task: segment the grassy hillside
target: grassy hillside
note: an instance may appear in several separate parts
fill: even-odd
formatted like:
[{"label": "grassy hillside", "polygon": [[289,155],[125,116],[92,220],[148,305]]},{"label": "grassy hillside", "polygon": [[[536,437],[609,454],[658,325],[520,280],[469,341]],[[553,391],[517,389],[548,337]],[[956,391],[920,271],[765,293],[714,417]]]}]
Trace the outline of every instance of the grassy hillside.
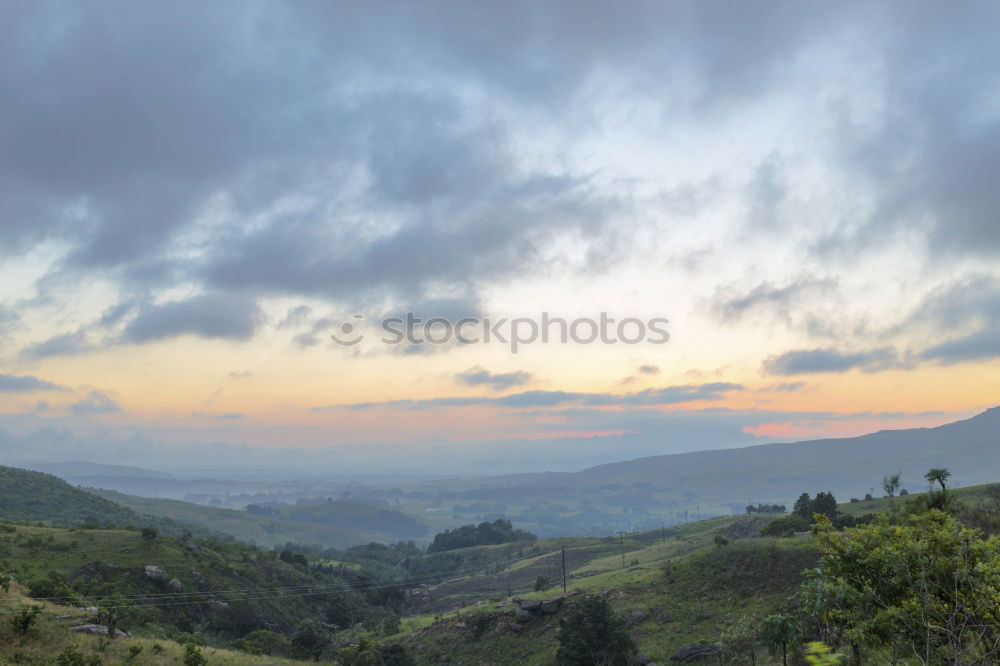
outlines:
[{"label": "grassy hillside", "polygon": [[88,522],[98,524],[142,524],[142,518],[129,508],[83,491],[52,475],[20,469],[0,466],[0,519],[39,522],[56,525],[78,525]]},{"label": "grassy hillside", "polygon": [[[669,529],[619,538],[546,540],[526,549],[523,544],[510,546],[510,566],[503,571],[451,580],[430,590],[426,604],[431,611],[404,621],[405,643],[420,663],[551,664],[556,650],[559,618],[583,595],[604,595],[629,621],[642,655],[661,663],[667,662],[679,647],[693,641],[717,641],[728,626],[744,615],[761,617],[784,606],[801,584],[800,572],[814,565],[818,556],[810,536],[779,540],[754,537],[767,519],[754,517],[716,518]],[[570,595],[557,613],[543,614],[517,629],[508,589],[519,599],[554,598],[561,594],[561,560],[565,545]],[[530,591],[537,576],[548,576],[556,586],[544,592]],[[727,537],[728,545],[715,545],[715,536]]]},{"label": "grassy hillside", "polygon": [[[288,542],[308,544],[320,544],[328,547],[341,548],[373,541],[393,541],[395,536],[373,529],[350,529],[327,523],[293,519],[280,512],[269,515],[258,515],[243,511],[224,509],[175,500],[138,497],[101,489],[88,489],[89,493],[139,513],[163,517],[181,523],[201,526],[215,532],[228,535],[245,542],[269,546],[283,545]],[[364,526],[363,521],[356,521],[358,525]]]},{"label": "grassy hillside", "polygon": [[[8,615],[3,615],[0,624],[0,664],[53,664],[60,655],[75,649],[86,660],[97,658],[102,666],[117,666],[125,664],[175,665],[182,663],[185,655],[185,646],[173,640],[135,635],[127,639],[108,641],[103,638],[69,631],[70,627],[91,621],[87,614],[72,607],[36,601],[27,597],[25,588],[15,583],[7,594],[0,591],[0,608],[9,609],[28,606],[43,608],[34,627],[25,635],[16,632],[7,621]],[[212,666],[241,666],[302,664],[304,662],[274,657],[256,656],[237,651],[203,646],[200,651]],[[131,655],[130,650],[137,650],[139,654]]]}]

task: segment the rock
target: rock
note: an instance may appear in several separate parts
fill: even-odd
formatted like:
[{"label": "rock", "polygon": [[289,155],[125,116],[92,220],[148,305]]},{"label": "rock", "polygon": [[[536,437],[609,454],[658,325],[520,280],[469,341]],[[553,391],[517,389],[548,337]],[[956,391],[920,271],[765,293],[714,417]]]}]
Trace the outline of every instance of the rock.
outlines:
[{"label": "rock", "polygon": [[[94,624],[85,624],[76,626],[70,628],[70,631],[95,635],[108,635],[109,631],[108,627],[106,625]],[[115,629],[113,634],[114,638],[126,638],[131,636],[127,633],[117,629]]]},{"label": "rock", "polygon": [[542,604],[542,599],[524,599],[519,602],[520,609],[528,611],[539,609]]},{"label": "rock", "polygon": [[721,651],[723,645],[719,642],[714,643],[690,643],[679,648],[672,658],[672,661],[687,663],[706,658],[716,658]]},{"label": "rock", "polygon": [[211,600],[208,605],[210,609],[218,613],[228,612],[230,608],[229,604],[227,602],[219,600]]},{"label": "rock", "polygon": [[515,609],[515,618],[516,622],[523,624],[527,623],[534,619],[534,615],[529,611],[519,608]]},{"label": "rock", "polygon": [[508,625],[509,630],[515,633],[518,633],[522,631],[524,627],[516,622]]},{"label": "rock", "polygon": [[647,619],[648,615],[643,611],[639,609],[634,609],[631,613],[628,618],[627,623],[629,627],[635,626],[643,622]]},{"label": "rock", "polygon": [[181,582],[176,578],[172,578],[168,583],[168,587],[175,592],[182,592],[183,586]]},{"label": "rock", "polygon": [[167,575],[160,567],[153,565],[147,565],[144,569],[146,576],[151,579],[156,580],[167,580]]},{"label": "rock", "polygon": [[562,605],[563,601],[563,597],[555,597],[555,598],[544,600],[537,609],[544,614],[553,614],[558,612]]},{"label": "rock", "polygon": [[673,617],[667,613],[663,613],[656,618],[656,621],[660,624],[665,624],[669,623],[673,621]]}]

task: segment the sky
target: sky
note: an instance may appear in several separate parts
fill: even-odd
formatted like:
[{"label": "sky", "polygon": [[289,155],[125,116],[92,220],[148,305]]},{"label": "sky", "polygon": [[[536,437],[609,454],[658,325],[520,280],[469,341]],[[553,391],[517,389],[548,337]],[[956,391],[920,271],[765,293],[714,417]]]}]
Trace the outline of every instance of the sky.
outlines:
[{"label": "sky", "polygon": [[[640,456],[936,425],[1000,404],[1000,48],[995,36],[1000,5],[976,2],[503,2],[48,2],[5,0],[0,7],[0,452],[11,460],[87,460],[166,467],[282,465],[354,473],[484,474],[583,467]],[[438,343],[392,340],[384,321],[405,315],[469,323],[464,341],[438,323],[426,330]],[[526,340],[544,317],[566,320],[578,339]],[[587,341],[603,316],[612,334]]]}]

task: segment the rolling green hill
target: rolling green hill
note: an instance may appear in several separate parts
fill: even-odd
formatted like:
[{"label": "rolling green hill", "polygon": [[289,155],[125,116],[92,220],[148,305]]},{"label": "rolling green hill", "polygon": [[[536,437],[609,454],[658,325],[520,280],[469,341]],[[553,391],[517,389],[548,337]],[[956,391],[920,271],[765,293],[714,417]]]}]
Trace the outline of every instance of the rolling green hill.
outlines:
[{"label": "rolling green hill", "polygon": [[[200,526],[215,532],[228,535],[242,541],[270,547],[287,543],[318,544],[328,547],[339,548],[376,541],[394,541],[409,535],[409,529],[402,534],[379,530],[386,523],[368,519],[380,510],[364,505],[340,502],[334,503],[342,512],[336,517],[326,505],[313,505],[301,507],[286,507],[290,511],[277,510],[272,514],[262,515],[242,511],[212,507],[176,500],[138,497],[102,489],[88,489],[94,496],[139,513],[163,517],[180,523]],[[399,512],[392,512],[409,521],[414,520]]]},{"label": "rolling green hill", "polygon": [[144,520],[131,509],[74,487],[57,477],[43,473],[8,467],[0,467],[0,519],[37,522],[54,525],[79,525],[87,522],[108,525],[141,524]]}]

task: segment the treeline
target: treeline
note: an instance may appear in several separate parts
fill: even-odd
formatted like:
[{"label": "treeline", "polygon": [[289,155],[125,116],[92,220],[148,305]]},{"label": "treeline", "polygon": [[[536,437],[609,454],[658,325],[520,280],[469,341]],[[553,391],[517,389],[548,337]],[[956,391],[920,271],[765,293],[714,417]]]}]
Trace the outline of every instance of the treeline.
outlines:
[{"label": "treeline", "polygon": [[483,522],[478,525],[471,524],[448,530],[435,535],[433,542],[428,546],[427,553],[429,554],[462,548],[485,545],[496,545],[511,542],[536,539],[536,535],[527,531],[514,528],[509,520],[498,519],[492,522]]}]

